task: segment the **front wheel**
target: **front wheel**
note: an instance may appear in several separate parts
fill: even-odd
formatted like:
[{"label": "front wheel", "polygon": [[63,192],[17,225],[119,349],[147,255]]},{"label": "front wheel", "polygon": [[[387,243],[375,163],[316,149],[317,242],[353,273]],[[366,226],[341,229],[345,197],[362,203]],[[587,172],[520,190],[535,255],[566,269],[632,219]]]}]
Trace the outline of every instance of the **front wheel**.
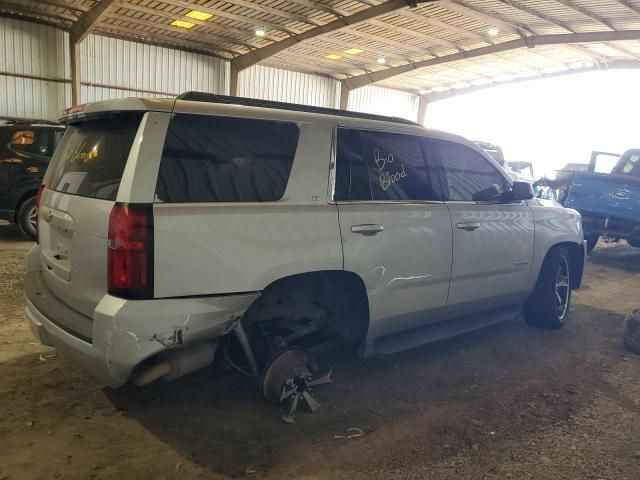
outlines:
[{"label": "front wheel", "polygon": [[17,222],[16,223],[23,234],[33,240],[36,238],[36,224],[37,220],[36,201],[35,197],[31,197],[23,202],[18,209],[16,218]]},{"label": "front wheel", "polygon": [[542,266],[535,289],[525,304],[523,313],[528,326],[553,329],[560,329],[565,325],[569,318],[571,298],[571,260],[568,250],[562,246],[550,251]]}]

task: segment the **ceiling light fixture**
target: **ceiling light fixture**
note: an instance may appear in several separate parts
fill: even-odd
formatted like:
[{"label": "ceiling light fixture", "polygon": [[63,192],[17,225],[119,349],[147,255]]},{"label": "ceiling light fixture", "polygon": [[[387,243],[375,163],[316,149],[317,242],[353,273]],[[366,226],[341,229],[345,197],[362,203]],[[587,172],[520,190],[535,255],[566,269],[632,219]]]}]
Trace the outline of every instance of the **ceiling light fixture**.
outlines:
[{"label": "ceiling light fixture", "polygon": [[386,58],[384,56],[380,56],[379,58],[378,56],[377,63],[380,64],[385,64],[386,62]]},{"label": "ceiling light fixture", "polygon": [[186,14],[185,15],[186,17],[193,18],[195,19],[204,21],[209,19],[213,17],[213,15],[209,13],[202,12],[197,10],[192,10]]},{"label": "ceiling light fixture", "polygon": [[325,56],[326,59],[333,60],[337,60],[343,58],[339,55],[335,54],[332,53]]},{"label": "ceiling light fixture", "polygon": [[500,30],[496,27],[494,27],[488,30],[488,34],[493,37],[497,36],[500,32]]},{"label": "ceiling light fixture", "polygon": [[255,35],[258,37],[264,37],[266,34],[266,32],[264,28],[257,28],[255,31]]},{"label": "ceiling light fixture", "polygon": [[181,20],[176,19],[169,24],[176,27],[178,27],[188,29],[189,29],[195,26],[193,23]]},{"label": "ceiling light fixture", "polygon": [[352,55],[356,55],[364,52],[362,51],[364,50],[357,48],[350,48],[342,51],[344,52],[344,53]]}]

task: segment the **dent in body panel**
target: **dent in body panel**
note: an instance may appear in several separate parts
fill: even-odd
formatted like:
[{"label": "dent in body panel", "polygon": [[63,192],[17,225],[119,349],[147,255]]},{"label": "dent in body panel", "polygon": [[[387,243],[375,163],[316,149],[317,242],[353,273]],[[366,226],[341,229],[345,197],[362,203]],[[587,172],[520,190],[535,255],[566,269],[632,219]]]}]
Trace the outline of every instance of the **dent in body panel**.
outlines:
[{"label": "dent in body panel", "polygon": [[130,301],[106,295],[95,310],[93,347],[102,353],[105,364],[113,378],[126,381],[134,367],[144,360],[169,348],[179,345],[188,345],[215,339],[230,332],[237,320],[251,304],[260,296],[255,293],[209,298],[151,300],[147,301]]},{"label": "dent in body panel", "polygon": [[[351,271],[363,279],[369,298],[370,326],[367,341],[401,330],[418,327],[438,320],[446,303],[451,271],[451,228],[448,210],[440,203],[365,202],[338,203],[344,253],[345,270]],[[361,224],[380,224],[384,229],[380,233],[370,236],[354,233],[350,227]]]}]

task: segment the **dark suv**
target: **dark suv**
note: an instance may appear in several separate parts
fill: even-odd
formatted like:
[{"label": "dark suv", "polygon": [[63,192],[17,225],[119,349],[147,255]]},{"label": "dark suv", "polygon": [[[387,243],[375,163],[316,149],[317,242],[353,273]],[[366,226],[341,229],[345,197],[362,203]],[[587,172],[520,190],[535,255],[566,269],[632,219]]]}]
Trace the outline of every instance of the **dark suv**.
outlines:
[{"label": "dark suv", "polygon": [[35,238],[35,197],[56,145],[62,137],[65,127],[59,124],[43,122],[39,123],[11,122],[0,124],[0,219],[4,219],[17,224],[23,233],[33,239]]}]

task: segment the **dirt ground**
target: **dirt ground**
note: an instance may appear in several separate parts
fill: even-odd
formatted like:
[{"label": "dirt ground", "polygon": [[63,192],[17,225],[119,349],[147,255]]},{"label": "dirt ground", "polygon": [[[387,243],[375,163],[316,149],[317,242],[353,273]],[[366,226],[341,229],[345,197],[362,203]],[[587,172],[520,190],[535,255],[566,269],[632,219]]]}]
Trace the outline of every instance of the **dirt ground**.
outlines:
[{"label": "dirt ground", "polygon": [[[22,280],[25,256],[30,246],[12,226],[0,224],[0,479],[209,479],[238,478],[301,479],[579,479],[637,480],[640,476],[640,357],[625,352],[621,340],[625,312],[640,307],[640,250],[623,245],[601,245],[589,260],[583,289],[575,294],[570,324],[561,331],[532,330],[519,321],[381,359],[363,360],[344,354],[334,357],[335,384],[315,390],[323,408],[314,414],[299,414],[293,426],[279,422],[280,409],[262,403],[254,385],[244,376],[211,370],[198,372],[173,383],[153,385],[144,389],[125,388],[115,391],[102,388],[86,374],[49,348],[38,345],[30,334],[23,311]],[[363,436],[345,440],[349,427],[362,429]]]}]

